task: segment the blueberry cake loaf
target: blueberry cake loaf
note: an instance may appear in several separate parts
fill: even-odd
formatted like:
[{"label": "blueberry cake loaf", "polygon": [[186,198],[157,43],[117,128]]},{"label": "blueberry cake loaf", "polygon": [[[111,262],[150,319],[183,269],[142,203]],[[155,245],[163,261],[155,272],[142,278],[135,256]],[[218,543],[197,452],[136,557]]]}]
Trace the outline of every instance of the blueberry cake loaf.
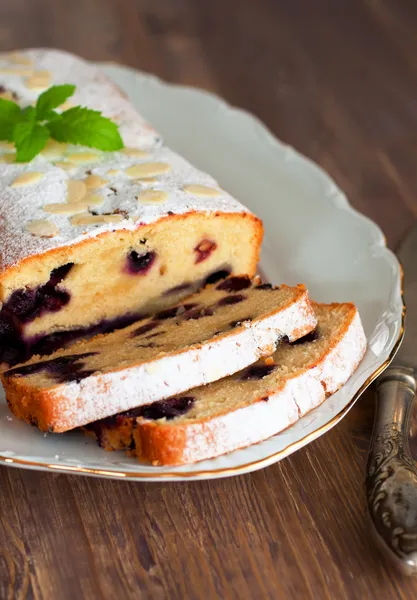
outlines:
[{"label": "blueberry cake loaf", "polygon": [[118,123],[125,147],[120,152],[103,152],[51,141],[39,155],[29,163],[16,163],[13,151],[7,143],[0,143],[0,363],[11,365],[27,360],[32,354],[47,354],[68,341],[87,333],[110,331],[174,304],[203,285],[231,273],[255,275],[263,232],[261,221],[219,186],[213,178],[191,166],[188,162],[165,146],[156,132],[137,112],[125,96],[93,65],[65,52],[35,49],[20,53],[0,54],[0,97],[12,98],[22,106],[32,105],[42,91],[52,85],[67,83],[76,85],[73,103],[98,110]]},{"label": "blueberry cake loaf", "polygon": [[161,311],[148,318],[119,330],[74,343],[71,348],[59,350],[46,359],[35,357],[24,364],[3,372],[2,379],[10,408],[16,416],[36,425],[42,430],[62,432],[123,411],[182,393],[193,387],[206,384],[238,371],[259,359],[272,353],[282,338],[296,340],[316,328],[316,319],[305,286],[273,288],[270,284],[259,284],[257,276],[253,281],[244,276],[230,276],[187,298],[185,303]]},{"label": "blueberry cake loaf", "polygon": [[180,395],[140,407],[86,426],[83,430],[95,436],[102,447],[108,450],[132,450],[140,459],[160,465],[182,464],[210,458],[263,440],[287,428],[341,387],[357,367],[366,350],[366,340],[358,312],[352,304],[315,305],[318,324],[316,330],[294,342],[282,342],[272,357],[260,361],[231,376]]}]

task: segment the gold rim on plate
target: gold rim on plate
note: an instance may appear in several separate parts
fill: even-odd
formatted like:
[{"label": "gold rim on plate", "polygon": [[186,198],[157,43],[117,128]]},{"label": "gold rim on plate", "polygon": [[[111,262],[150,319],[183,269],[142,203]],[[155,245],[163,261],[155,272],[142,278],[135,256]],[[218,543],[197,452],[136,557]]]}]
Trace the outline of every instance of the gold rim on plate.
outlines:
[{"label": "gold rim on plate", "polygon": [[176,471],[158,472],[136,472],[100,469],[85,467],[29,461],[7,457],[0,455],[0,464],[27,467],[31,469],[69,473],[74,473],[106,477],[116,479],[168,479],[177,480],[190,478],[201,479],[213,479],[225,476],[240,475],[269,466],[291,454],[325,433],[338,423],[352,407],[365,390],[389,365],[395,356],[403,339],[405,328],[405,318],[406,308],[403,289],[404,275],[401,263],[399,263],[400,271],[400,287],[402,306],[401,328],[396,342],[388,357],[366,380],[344,408],[328,422],[297,441],[290,444],[283,449],[272,454],[267,457],[253,461],[237,467],[230,467],[214,470],[187,471],[181,472]]}]

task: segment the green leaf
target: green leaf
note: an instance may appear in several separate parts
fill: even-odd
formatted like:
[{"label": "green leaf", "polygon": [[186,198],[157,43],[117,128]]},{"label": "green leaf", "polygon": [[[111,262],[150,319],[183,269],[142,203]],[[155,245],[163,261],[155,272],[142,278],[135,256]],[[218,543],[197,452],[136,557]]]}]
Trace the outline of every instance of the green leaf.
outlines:
[{"label": "green leaf", "polygon": [[18,122],[22,120],[22,112],[19,106],[15,103],[11,101],[4,99],[0,99],[0,140],[5,140],[11,142],[13,141],[13,131],[15,126]]},{"label": "green leaf", "polygon": [[16,148],[16,162],[29,162],[44,148],[50,135],[47,127],[44,126],[32,121],[24,121],[15,125],[13,133],[13,137]]},{"label": "green leaf", "polygon": [[52,86],[40,95],[37,101],[36,108],[36,114],[37,120],[42,121],[49,118],[48,113],[53,109],[61,105],[70,97],[75,93],[75,85],[65,84],[61,85]]},{"label": "green leaf", "polygon": [[105,151],[115,151],[123,148],[123,142],[116,124],[109,119],[101,115],[101,112],[78,106],[69,109],[61,114],[59,118],[55,118],[47,124],[52,138],[58,141],[82,145],[99,149]]},{"label": "green leaf", "polygon": [[36,119],[36,111],[34,107],[32,106],[28,106],[23,109],[22,109],[21,113],[24,120],[31,121],[35,121]]}]

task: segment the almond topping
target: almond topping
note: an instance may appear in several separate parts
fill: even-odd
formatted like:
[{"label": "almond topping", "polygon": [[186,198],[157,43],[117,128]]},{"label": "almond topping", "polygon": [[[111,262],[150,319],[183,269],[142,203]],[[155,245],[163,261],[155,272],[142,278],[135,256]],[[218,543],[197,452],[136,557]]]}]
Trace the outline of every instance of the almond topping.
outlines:
[{"label": "almond topping", "polygon": [[0,98],[7,100],[15,101],[14,100],[13,94],[12,92],[7,90],[8,91],[2,92],[0,94]]},{"label": "almond topping", "polygon": [[158,162],[149,162],[135,165],[125,169],[125,173],[130,177],[138,179],[150,177],[161,174],[165,173],[171,169],[170,165],[166,163]]},{"label": "almond topping", "polygon": [[44,157],[51,158],[58,158],[62,156],[66,151],[68,147],[68,144],[55,141],[56,140],[49,139],[46,144],[41,153]]},{"label": "almond topping", "polygon": [[84,181],[85,184],[88,189],[95,189],[101,187],[107,183],[107,180],[97,175],[92,174],[92,175],[87,176]]},{"label": "almond topping", "polygon": [[27,172],[20,175],[11,183],[10,187],[15,188],[33,184],[40,180],[43,176],[43,174],[38,172]]},{"label": "almond topping", "polygon": [[87,194],[83,199],[83,203],[84,203],[88,205],[88,207],[97,206],[101,205],[104,201],[104,197],[97,194]]},{"label": "almond topping", "polygon": [[140,157],[147,156],[149,153],[145,151],[139,149],[126,147],[120,151],[124,154],[129,155],[127,156]]},{"label": "almond topping", "polygon": [[0,74],[9,75],[14,75],[26,77],[32,75],[33,71],[33,68],[27,67],[19,68],[15,67],[17,68],[0,68]]},{"label": "almond topping", "polygon": [[68,100],[59,106],[59,107],[62,111],[67,110],[75,106],[71,101]]},{"label": "almond topping", "polygon": [[30,89],[42,89],[47,88],[50,84],[51,74],[47,71],[37,71],[32,74],[26,81],[26,86]]},{"label": "almond topping", "polygon": [[88,225],[108,223],[117,222],[123,220],[123,216],[115,214],[116,215],[83,215],[75,216],[70,219],[72,225],[76,226],[83,225]]},{"label": "almond topping", "polygon": [[137,198],[140,203],[149,204],[153,204],[162,203],[166,201],[168,197],[168,193],[164,191],[156,190],[144,190],[138,194]]},{"label": "almond topping", "polygon": [[113,176],[118,174],[119,172],[120,174],[120,170],[118,169],[111,169],[106,173],[110,176]]},{"label": "almond topping", "polygon": [[80,180],[67,180],[67,203],[76,203],[83,199],[87,192],[87,189],[84,181]]},{"label": "almond topping", "polygon": [[265,365],[270,366],[275,364],[274,358],[270,356],[270,357],[265,358],[264,361]]},{"label": "almond topping", "polygon": [[18,52],[12,52],[7,55],[7,59],[14,63],[24,65],[32,65],[32,60],[26,55],[22,53]]},{"label": "almond topping", "polygon": [[76,202],[72,203],[53,203],[42,206],[44,211],[52,214],[73,215],[86,211],[88,207],[88,204],[81,202]]},{"label": "almond topping", "polygon": [[11,153],[9,154],[5,154],[1,156],[0,157],[0,163],[3,163],[10,164],[15,162],[16,155],[15,153]]},{"label": "almond topping", "polygon": [[183,190],[188,193],[193,195],[205,197],[213,197],[221,195],[221,191],[217,189],[202,185],[194,184],[188,184],[183,186]]},{"label": "almond topping", "polygon": [[73,163],[67,162],[56,162],[55,165],[58,168],[65,169],[63,170],[69,171],[77,167],[78,166]]},{"label": "almond topping", "polygon": [[97,153],[89,152],[85,151],[87,152],[82,152],[70,154],[67,157],[68,160],[73,162],[76,163],[89,163],[98,161],[100,157]]},{"label": "almond topping", "polygon": [[33,235],[40,237],[50,238],[56,236],[59,232],[57,226],[53,223],[45,219],[38,219],[30,222],[26,227],[29,232]]}]

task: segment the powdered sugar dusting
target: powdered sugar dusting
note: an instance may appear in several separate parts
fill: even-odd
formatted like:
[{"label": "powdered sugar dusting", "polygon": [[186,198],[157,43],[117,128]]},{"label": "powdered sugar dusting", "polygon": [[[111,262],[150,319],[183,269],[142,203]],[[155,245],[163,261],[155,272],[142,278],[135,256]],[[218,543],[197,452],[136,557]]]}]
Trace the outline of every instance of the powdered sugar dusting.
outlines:
[{"label": "powdered sugar dusting", "polygon": [[[301,336],[315,328],[316,320],[306,291],[301,292],[297,290],[292,301],[272,313],[247,324],[246,328],[240,328],[227,335],[219,335],[185,349],[175,351],[155,358],[151,361],[118,369],[116,364],[114,371],[102,374],[97,373],[87,377],[78,382],[63,383],[47,389],[46,393],[54,408],[54,422],[50,424],[55,431],[64,431],[146,404],[162,399],[211,382],[236,372],[274,351],[277,340],[282,336],[294,337],[297,330]],[[9,378],[5,378],[6,396]],[[42,388],[36,392],[42,397]],[[199,321],[195,321],[197,329]]]},{"label": "powdered sugar dusting", "polygon": [[[199,423],[192,423],[185,427],[186,433],[184,448],[179,462],[188,463],[210,458],[262,441],[290,426],[312,409],[320,405],[326,398],[323,382],[327,393],[334,393],[345,383],[355,370],[364,355],[366,348],[366,339],[358,311],[356,312],[345,333],[333,350],[326,353],[317,366],[289,379],[279,392],[270,395],[267,402],[258,401],[248,406]],[[138,429],[142,424],[138,423]]]},{"label": "powdered sugar dusting", "polygon": [[[183,185],[202,185],[220,189],[216,181],[210,176],[194,168],[184,159],[164,146],[159,135],[136,111],[131,104],[98,68],[70,54],[54,50],[30,50],[25,52],[33,61],[35,70],[48,70],[51,75],[51,84],[74,83],[77,87],[72,102],[102,111],[105,115],[117,120],[120,125],[120,132],[126,146],[146,150],[148,155],[139,157],[120,152],[102,153],[97,151],[98,159],[90,164],[76,164],[70,172],[60,166],[64,156],[53,161],[39,154],[31,163],[19,164],[0,164],[0,232],[2,241],[0,268],[4,270],[29,256],[43,253],[54,248],[71,245],[106,232],[121,229],[134,229],[143,224],[153,222],[172,213],[183,214],[194,211],[210,213],[215,212],[251,212],[222,189],[219,196],[208,198],[184,192]],[[44,204],[66,202],[68,179],[85,179],[87,170],[108,180],[105,186],[97,191],[104,196],[104,203],[94,210],[99,214],[123,211],[128,216],[119,222],[94,225],[73,226],[66,215],[51,215],[47,218],[57,226],[60,234],[52,238],[33,237],[26,229],[29,222],[45,218]],[[0,84],[17,94],[22,105],[32,104],[42,90],[28,89],[25,83],[27,77],[4,71],[11,68],[18,72],[20,67],[9,60],[7,54],[1,54],[0,59]],[[130,179],[124,171],[128,167],[147,162],[167,162],[172,169],[160,175],[155,183],[151,184]],[[137,197],[141,190],[150,188],[168,193],[164,203],[146,204],[138,202]],[[21,188],[10,188],[11,183],[19,174],[34,170],[44,175],[37,183]],[[68,146],[67,154],[86,150],[76,146]]]}]

